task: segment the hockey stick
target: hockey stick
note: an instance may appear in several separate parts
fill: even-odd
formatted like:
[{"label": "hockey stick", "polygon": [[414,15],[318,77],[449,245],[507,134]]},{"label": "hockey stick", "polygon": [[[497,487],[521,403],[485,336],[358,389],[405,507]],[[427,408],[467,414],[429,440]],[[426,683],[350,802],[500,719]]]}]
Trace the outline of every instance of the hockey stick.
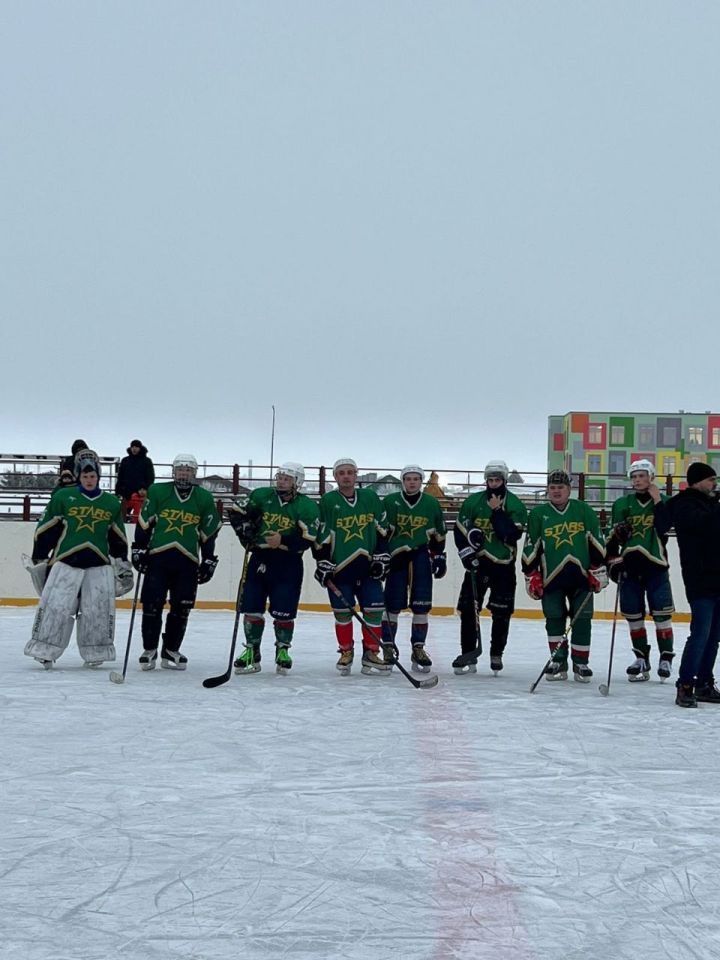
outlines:
[{"label": "hockey stick", "polygon": [[232,677],[233,663],[235,651],[241,610],[240,609],[247,572],[250,554],[249,548],[245,552],[242,570],[237,592],[236,603],[236,611],[227,670],[223,674],[205,679],[202,685],[208,689],[214,688],[227,682]]},{"label": "hockey stick", "polygon": [[569,644],[569,636],[577,620],[585,606],[593,595],[593,591],[589,590],[572,618],[568,627],[563,635],[561,642],[547,661],[538,677],[529,689],[529,693],[534,693],[548,667],[554,662],[559,660],[558,653],[567,649]]},{"label": "hockey stick", "polygon": [[[344,595],[332,580],[328,580],[325,585],[338,599],[342,601],[345,607],[351,614],[370,634],[381,646],[383,641],[371,625],[357,612],[355,608],[348,603]],[[425,689],[435,687],[438,683],[439,677],[433,674],[422,680],[418,680],[411,675],[397,659],[398,648],[393,644],[396,654],[393,665],[398,667],[400,671],[415,688],[421,688]]]},{"label": "hockey stick", "polygon": [[622,579],[622,573],[617,584],[616,592],[612,627],[607,680],[607,684],[600,684],[598,688],[601,695],[607,697],[610,691],[611,675],[613,659],[617,621],[620,587],[620,583]]},{"label": "hockey stick", "polygon": [[109,677],[111,681],[117,684],[124,684],[127,672],[135,615],[137,607],[141,582],[143,578],[143,573],[138,572],[135,592],[133,601],[124,661],[122,673],[115,671],[111,671]]}]

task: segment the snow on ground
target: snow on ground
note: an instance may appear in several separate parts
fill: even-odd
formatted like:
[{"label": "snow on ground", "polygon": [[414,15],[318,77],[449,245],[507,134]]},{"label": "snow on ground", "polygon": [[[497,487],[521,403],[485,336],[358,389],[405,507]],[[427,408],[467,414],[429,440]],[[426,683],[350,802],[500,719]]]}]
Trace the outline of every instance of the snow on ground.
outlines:
[{"label": "snow on ground", "polygon": [[[0,698],[3,736],[0,837],[0,954],[4,960],[280,960],[593,960],[714,958],[720,956],[717,732],[720,708],[678,709],[672,683],[627,684],[628,643],[621,623],[614,681],[608,699],[598,695],[597,683],[606,680],[610,623],[594,624],[593,684],[542,682],[535,695],[527,693],[547,654],[540,621],[514,621],[504,674],[494,679],[483,660],[477,676],[455,677],[448,665],[458,650],[456,621],[432,619],[429,645],[441,680],[435,690],[415,690],[402,676],[341,678],[334,669],[335,647],[330,615],[304,613],[299,620],[292,674],[282,678],[273,672],[271,635],[266,637],[267,670],[209,691],[200,680],[224,671],[234,617],[226,612],[193,612],[185,648],[191,662],[187,673],[138,672],[136,645],[125,685],[108,683],[109,668],[83,670],[74,645],[49,673],[21,654],[32,623],[32,609],[0,609]],[[117,644],[121,663],[130,614],[119,612]],[[684,643],[685,627],[677,628],[677,647]],[[406,652],[407,623],[400,630]]]}]

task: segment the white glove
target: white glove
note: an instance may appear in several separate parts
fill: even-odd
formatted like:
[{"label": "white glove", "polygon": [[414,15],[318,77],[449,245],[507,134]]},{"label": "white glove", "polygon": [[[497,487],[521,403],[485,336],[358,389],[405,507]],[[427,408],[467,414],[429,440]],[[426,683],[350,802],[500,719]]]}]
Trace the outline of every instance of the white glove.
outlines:
[{"label": "white glove", "polygon": [[34,562],[27,554],[22,554],[22,561],[25,568],[29,572],[35,591],[41,597],[48,574],[48,560]]},{"label": "white glove", "polygon": [[128,560],[114,559],[113,562],[115,582],[115,596],[119,597],[128,593],[133,589],[134,583],[134,578],[131,565]]}]

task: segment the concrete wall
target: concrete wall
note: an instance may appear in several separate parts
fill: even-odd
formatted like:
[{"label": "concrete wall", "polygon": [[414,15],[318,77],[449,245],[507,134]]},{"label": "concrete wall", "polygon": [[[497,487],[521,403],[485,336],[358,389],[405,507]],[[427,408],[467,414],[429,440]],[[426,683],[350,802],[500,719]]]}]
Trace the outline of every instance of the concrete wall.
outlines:
[{"label": "concrete wall", "polygon": [[[38,602],[29,577],[21,562],[21,554],[31,552],[34,524],[20,521],[2,521],[0,525],[0,604],[24,604]],[[198,587],[198,606],[234,608],[236,594],[243,561],[243,550],[236,537],[228,526],[224,526],[217,540],[217,552],[221,562],[211,583]],[[464,572],[451,542],[448,548],[448,573],[444,579],[434,583],[434,614],[452,615]],[[315,567],[313,560],[306,555],[306,572],[300,604],[306,609],[329,609],[326,593],[312,577]],[[669,545],[672,586],[676,609],[680,613],[688,614],[689,610],[681,580],[675,539],[671,538]],[[533,617],[540,616],[540,604],[529,599],[524,588],[524,580],[518,569],[518,585],[516,604],[518,614]],[[615,597],[615,589],[613,584],[595,599],[595,610],[600,614],[612,615]],[[127,527],[128,540],[132,538],[133,527]],[[119,605],[128,605],[130,601],[124,598]]]}]

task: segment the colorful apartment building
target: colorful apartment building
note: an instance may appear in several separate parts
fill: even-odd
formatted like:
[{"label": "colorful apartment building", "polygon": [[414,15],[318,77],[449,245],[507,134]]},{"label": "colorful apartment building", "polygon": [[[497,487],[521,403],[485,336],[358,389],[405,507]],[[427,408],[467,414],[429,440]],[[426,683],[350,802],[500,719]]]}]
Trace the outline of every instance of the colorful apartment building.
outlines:
[{"label": "colorful apartment building", "polygon": [[672,476],[675,488],[680,488],[689,463],[696,461],[707,462],[720,473],[720,414],[679,412],[675,413],[619,413],[574,411],[563,415],[551,415],[548,419],[548,469],[563,468],[572,474],[584,474],[587,501],[611,501],[622,495],[627,488],[626,475],[630,463],[638,459],[648,459],[654,464],[658,478]]}]

